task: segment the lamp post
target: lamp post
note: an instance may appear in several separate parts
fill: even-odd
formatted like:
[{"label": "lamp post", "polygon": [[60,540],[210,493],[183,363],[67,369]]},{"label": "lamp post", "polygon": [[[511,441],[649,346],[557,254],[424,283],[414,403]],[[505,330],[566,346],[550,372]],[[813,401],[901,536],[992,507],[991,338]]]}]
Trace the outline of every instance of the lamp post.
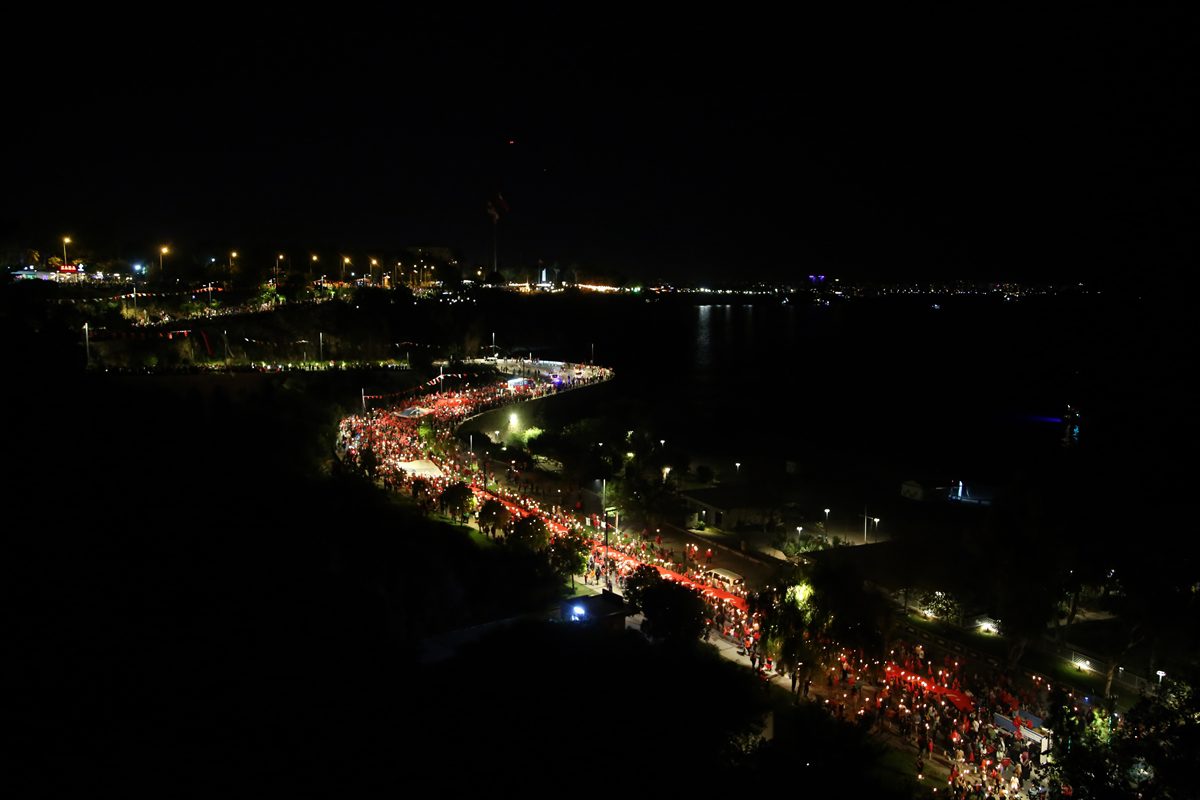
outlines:
[{"label": "lamp post", "polygon": [[73,242],[69,236],[63,238],[63,266],[65,267],[67,263],[67,245]]},{"label": "lamp post", "polygon": [[233,274],[234,263],[238,255],[237,251],[232,251],[230,254],[230,258],[228,264],[228,270],[231,278]]},{"label": "lamp post", "polygon": [[344,256],[343,258],[341,272],[341,281],[344,282],[345,272],[346,266],[350,264],[351,260],[349,256]]},{"label": "lamp post", "polygon": [[370,261],[371,271],[370,276],[370,280],[373,284],[374,280],[374,268],[378,266],[379,263],[377,259],[371,257]]},{"label": "lamp post", "polygon": [[275,287],[277,291],[279,286],[278,277],[280,263],[284,256],[283,254],[278,254],[276,258],[275,271]]},{"label": "lamp post", "polygon": [[606,490],[606,479],[602,479],[602,508],[606,565],[606,572],[605,577],[607,590],[611,591],[612,587],[611,566],[612,564],[611,553],[609,549],[609,537],[607,519]]},{"label": "lamp post", "polygon": [[876,528],[881,518],[875,517],[871,517],[867,515],[867,509],[864,507],[864,545],[868,543],[868,523],[873,522]]},{"label": "lamp post", "polygon": [[164,266],[163,257],[170,252],[168,246],[165,245],[160,248],[160,280],[163,276]]},{"label": "lamp post", "polygon": [[735,462],[735,470],[737,475],[740,476],[740,470],[741,462]]},{"label": "lamp post", "polygon": [[311,265],[317,264],[319,258],[317,254],[312,254],[311,258],[309,274],[310,279],[312,275],[312,269]]}]

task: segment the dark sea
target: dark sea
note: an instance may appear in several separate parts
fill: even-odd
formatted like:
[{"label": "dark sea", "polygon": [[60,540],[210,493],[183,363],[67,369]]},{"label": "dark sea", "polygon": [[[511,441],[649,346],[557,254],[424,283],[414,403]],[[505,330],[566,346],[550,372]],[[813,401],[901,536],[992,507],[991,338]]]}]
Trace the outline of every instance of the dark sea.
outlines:
[{"label": "dark sea", "polygon": [[1063,451],[1068,403],[1079,412],[1078,446],[1138,472],[1148,459],[1174,459],[1183,408],[1192,408],[1190,340],[1184,316],[1152,301],[1092,295],[1026,297],[1007,301],[997,296],[881,296],[825,306],[733,301],[707,304],[606,297],[577,301],[539,300],[536,314],[506,314],[495,322],[499,344],[512,353],[530,352],[552,358],[588,360],[594,344],[596,362],[616,367],[617,378],[603,398],[604,413],[625,413],[663,438],[685,441],[688,451],[717,463],[829,465],[920,477],[1002,483],[1024,467]]}]

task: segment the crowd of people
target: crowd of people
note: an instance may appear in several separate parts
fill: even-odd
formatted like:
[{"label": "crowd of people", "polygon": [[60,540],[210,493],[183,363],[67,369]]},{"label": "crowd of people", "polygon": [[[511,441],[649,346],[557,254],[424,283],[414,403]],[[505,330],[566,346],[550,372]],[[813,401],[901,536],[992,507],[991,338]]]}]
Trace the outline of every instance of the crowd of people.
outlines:
[{"label": "crowd of people", "polygon": [[[499,486],[489,489],[479,467],[487,467],[463,450],[453,434],[466,418],[515,401],[528,400],[611,377],[611,370],[600,367],[536,361],[540,368],[558,367],[559,374],[572,376],[569,383],[548,381],[512,384],[493,380],[474,385],[467,381],[458,389],[446,388],[447,379],[459,381],[466,377],[440,375],[431,382],[438,390],[405,398],[395,397],[395,404],[341,420],[334,449],[340,461],[365,470],[387,487],[396,490],[412,489],[414,479],[423,480],[429,492],[440,493],[450,484],[461,480],[469,485],[479,500],[498,498],[516,517],[536,513],[544,516],[552,531],[561,533],[576,526],[563,509],[545,509],[532,499]],[[413,474],[416,462],[428,462],[428,466]]]},{"label": "crowd of people", "polygon": [[[534,513],[544,520],[552,537],[577,536],[589,546],[584,581],[624,589],[630,576],[643,564],[655,568],[664,577],[696,590],[704,599],[709,630],[738,645],[761,674],[780,669],[765,652],[758,619],[748,609],[745,587],[716,581],[710,569],[713,553],[687,545],[681,554],[649,532],[611,532],[605,544],[605,520],[580,514],[580,509],[540,503],[529,495],[480,480],[479,465],[459,444],[453,434],[465,418],[497,406],[546,394],[562,388],[544,381],[550,373],[536,372],[541,383],[519,384],[494,383],[439,391],[410,400],[401,407],[375,410],[343,420],[336,440],[339,458],[373,471],[385,486],[401,491],[414,485],[404,466],[421,460],[433,463],[440,474],[424,477],[430,492],[440,492],[456,480],[468,483],[478,500],[499,499],[514,520]],[[1044,713],[1049,685],[1040,684],[1037,692],[1018,691],[1000,675],[968,672],[953,658],[934,659],[918,644],[898,643],[889,661],[867,661],[863,654],[844,650],[825,642],[825,704],[834,716],[858,721],[896,736],[916,749],[915,771],[923,781],[927,762],[938,757],[949,767],[948,796],[956,798],[1015,797],[1027,786],[1041,763],[1041,733],[1034,731]],[[810,696],[811,679],[800,685],[804,697]],[[587,380],[603,378],[593,367]]]},{"label": "crowd of people", "polygon": [[[672,546],[664,546],[661,536],[617,534],[605,551],[604,522],[555,503],[542,504],[527,494],[511,490],[498,482],[489,483],[470,454],[465,454],[453,433],[465,418],[517,400],[525,400],[611,378],[611,371],[601,367],[536,361],[517,360],[504,366],[537,379],[529,383],[493,382],[451,390],[441,388],[446,381],[437,380],[438,391],[410,398],[395,406],[344,418],[340,424],[335,445],[339,459],[368,471],[387,488],[399,491],[411,490],[418,478],[430,494],[439,494],[455,481],[467,482],[480,504],[490,498],[501,502],[514,520],[534,513],[543,519],[553,536],[575,536],[585,540],[590,550],[584,581],[624,588],[625,580],[641,565],[651,565],[664,576],[703,594],[712,631],[748,648],[759,638],[758,623],[747,610],[745,587],[715,581],[707,568],[714,557],[711,548],[702,557],[697,549],[677,554]],[[418,462],[426,462],[436,468],[414,475],[411,468]]]},{"label": "crowd of people", "polygon": [[939,659],[927,654],[921,644],[897,642],[889,661],[867,661],[861,653],[841,651],[826,665],[827,702],[834,714],[846,718],[848,707],[857,706],[857,713],[866,724],[896,736],[916,751],[915,772],[924,781],[928,764],[936,758],[949,769],[947,796],[961,800],[978,797],[1011,798],[1034,786],[1035,775],[1042,765],[1042,745],[1046,732],[1040,728],[1050,688],[1040,681],[1037,692],[1024,692],[1020,701],[1004,676],[992,671],[966,670],[961,663],[948,655]]}]

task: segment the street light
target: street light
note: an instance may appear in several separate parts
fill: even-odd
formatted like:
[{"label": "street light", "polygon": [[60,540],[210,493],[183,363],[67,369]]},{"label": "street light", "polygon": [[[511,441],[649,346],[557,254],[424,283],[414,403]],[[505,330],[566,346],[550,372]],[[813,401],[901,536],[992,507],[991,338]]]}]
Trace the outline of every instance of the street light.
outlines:
[{"label": "street light", "polygon": [[65,266],[67,263],[67,245],[71,243],[72,241],[70,237],[63,237],[63,265]]},{"label": "street light", "polygon": [[349,256],[344,256],[343,259],[341,273],[341,279],[344,283],[345,271],[346,266],[350,264],[351,260]]},{"label": "street light", "polygon": [[160,279],[162,278],[163,268],[163,257],[170,252],[168,246],[165,245],[160,248]]},{"label": "street light", "polygon": [[828,535],[828,522],[830,511],[829,507],[824,509],[825,519],[825,526],[826,530],[825,531],[826,535]]},{"label": "street light", "polygon": [[278,274],[280,262],[284,257],[283,253],[276,256],[275,273],[275,284],[277,290],[278,288]]},{"label": "street light", "polygon": [[233,271],[233,264],[236,259],[238,255],[237,251],[232,251],[230,255],[229,264],[229,272],[232,277]]},{"label": "street light", "polygon": [[609,531],[607,521],[606,488],[606,479],[602,479],[602,507],[606,564],[606,587],[610,592],[612,588],[612,565],[611,552],[609,549]]},{"label": "street light", "polygon": [[374,268],[377,267],[379,262],[374,258],[370,258],[370,264],[372,268],[370,276],[370,279],[373,283],[374,279]]},{"label": "street light", "polygon": [[741,462],[735,462],[735,466],[736,474],[740,476],[740,470]]}]

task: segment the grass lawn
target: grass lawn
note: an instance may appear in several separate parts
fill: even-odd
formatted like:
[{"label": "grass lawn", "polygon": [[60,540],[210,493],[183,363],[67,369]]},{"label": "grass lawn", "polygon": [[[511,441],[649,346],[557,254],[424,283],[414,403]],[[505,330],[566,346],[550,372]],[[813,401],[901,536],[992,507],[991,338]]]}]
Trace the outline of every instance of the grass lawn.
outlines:
[{"label": "grass lawn", "polygon": [[473,542],[482,548],[489,548],[497,546],[497,541],[475,529],[464,526],[459,528],[466,531]]},{"label": "grass lawn", "polygon": [[568,589],[568,593],[565,596],[566,599],[571,599],[577,597],[594,595],[598,593],[597,588],[594,584],[584,584],[581,580],[577,579],[573,589]]}]

